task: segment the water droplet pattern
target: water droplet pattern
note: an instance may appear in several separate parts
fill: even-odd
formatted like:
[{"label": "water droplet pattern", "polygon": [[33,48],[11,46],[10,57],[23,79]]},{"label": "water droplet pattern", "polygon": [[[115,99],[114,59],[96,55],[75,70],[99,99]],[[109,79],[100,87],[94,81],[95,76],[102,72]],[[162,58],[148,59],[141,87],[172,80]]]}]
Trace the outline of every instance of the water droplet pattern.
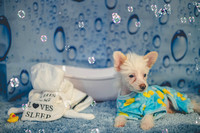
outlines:
[{"label": "water droplet pattern", "polygon": [[[143,55],[151,51],[157,51],[159,55],[157,60],[153,68],[150,83],[155,83],[159,85],[166,82],[170,85],[179,89],[179,91],[185,90],[186,91],[199,84],[199,63],[195,62],[195,58],[200,58],[200,50],[199,45],[200,37],[199,33],[200,17],[200,4],[198,0],[193,2],[185,0],[180,2],[168,0],[160,1],[125,1],[115,0],[87,1],[81,0],[80,3],[75,1],[60,1],[56,2],[43,0],[39,1],[34,0],[21,2],[19,8],[19,2],[11,1],[4,1],[4,7],[6,14],[0,16],[0,45],[0,62],[6,62],[7,68],[12,68],[12,70],[7,70],[7,82],[15,75],[18,75],[19,85],[18,87],[11,87],[9,95],[13,95],[29,88],[30,81],[28,73],[32,64],[43,62],[48,62],[53,64],[66,65],[94,68],[104,68],[113,66],[113,59],[112,55],[114,51],[119,50],[124,53],[133,52]],[[16,86],[17,82],[12,84],[12,86]],[[189,78],[193,83],[188,83]],[[77,4],[83,4],[77,8]],[[24,89],[19,87],[24,86]]]}]

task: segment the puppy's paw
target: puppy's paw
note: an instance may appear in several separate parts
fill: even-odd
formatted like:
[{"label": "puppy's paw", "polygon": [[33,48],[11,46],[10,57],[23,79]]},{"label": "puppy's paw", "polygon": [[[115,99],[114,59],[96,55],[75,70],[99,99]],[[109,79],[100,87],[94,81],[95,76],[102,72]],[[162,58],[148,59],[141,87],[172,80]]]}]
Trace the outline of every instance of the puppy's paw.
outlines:
[{"label": "puppy's paw", "polygon": [[147,115],[149,116],[146,116],[142,119],[141,124],[141,128],[144,130],[148,130],[152,128],[153,126],[154,128],[154,123],[153,116],[151,115]]},{"label": "puppy's paw", "polygon": [[126,123],[126,118],[123,116],[118,116],[117,118],[116,116],[114,127],[124,127]]},{"label": "puppy's paw", "polygon": [[92,114],[88,114],[86,119],[89,120],[91,120],[95,118],[96,117]]}]

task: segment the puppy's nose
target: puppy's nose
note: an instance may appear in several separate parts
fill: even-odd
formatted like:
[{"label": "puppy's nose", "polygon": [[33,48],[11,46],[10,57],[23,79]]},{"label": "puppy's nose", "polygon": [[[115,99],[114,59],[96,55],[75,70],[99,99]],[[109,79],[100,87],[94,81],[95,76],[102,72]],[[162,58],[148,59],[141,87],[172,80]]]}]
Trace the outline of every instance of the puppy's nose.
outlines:
[{"label": "puppy's nose", "polygon": [[146,87],[146,85],[145,84],[141,84],[139,85],[140,89],[144,90]]}]

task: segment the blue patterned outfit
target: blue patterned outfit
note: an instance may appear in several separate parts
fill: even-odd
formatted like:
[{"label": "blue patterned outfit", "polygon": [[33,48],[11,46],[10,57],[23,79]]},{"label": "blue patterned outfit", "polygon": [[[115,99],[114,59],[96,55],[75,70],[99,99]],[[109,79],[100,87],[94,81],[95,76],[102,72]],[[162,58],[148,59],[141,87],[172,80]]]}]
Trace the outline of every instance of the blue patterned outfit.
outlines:
[{"label": "blue patterned outfit", "polygon": [[134,119],[138,120],[142,119],[142,117],[148,114],[153,114],[154,118],[157,119],[161,117],[166,114],[166,107],[168,99],[168,97],[171,101],[175,110],[187,113],[189,113],[193,112],[193,107],[190,100],[187,96],[186,94],[182,94],[174,89],[169,87],[163,87],[155,85],[151,86],[149,86],[145,91],[141,93],[137,93],[133,92],[128,95],[121,96],[119,95],[117,99],[117,106],[118,110],[117,111],[117,115],[123,115],[129,119]]}]

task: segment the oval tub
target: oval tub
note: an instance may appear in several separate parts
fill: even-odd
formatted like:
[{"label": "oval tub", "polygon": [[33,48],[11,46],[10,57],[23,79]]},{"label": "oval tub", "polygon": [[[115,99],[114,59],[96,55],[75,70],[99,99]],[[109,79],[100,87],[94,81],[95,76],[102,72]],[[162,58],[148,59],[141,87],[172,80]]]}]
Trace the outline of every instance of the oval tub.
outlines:
[{"label": "oval tub", "polygon": [[65,71],[65,77],[73,83],[74,87],[86,93],[91,96],[92,96],[95,101],[100,101],[113,100],[117,98],[118,91],[116,83],[116,73],[113,67],[109,68],[93,69],[87,68],[83,68],[68,66],[57,66],[59,67],[63,70]]}]

